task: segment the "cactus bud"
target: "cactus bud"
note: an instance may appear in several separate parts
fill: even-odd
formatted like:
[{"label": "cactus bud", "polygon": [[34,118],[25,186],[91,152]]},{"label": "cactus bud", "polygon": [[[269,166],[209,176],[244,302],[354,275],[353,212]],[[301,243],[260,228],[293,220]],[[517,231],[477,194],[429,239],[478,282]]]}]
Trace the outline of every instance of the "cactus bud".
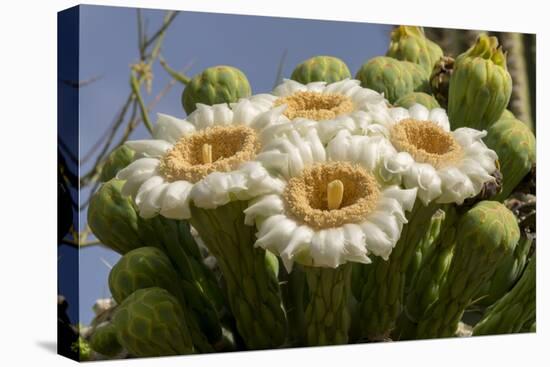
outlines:
[{"label": "cactus bud", "polygon": [[390,45],[386,56],[392,57],[396,59],[415,63],[421,66],[425,73],[429,76],[435,64],[443,54],[441,49],[438,45],[426,38],[422,27],[410,26],[398,26],[392,31]]},{"label": "cactus bud", "polygon": [[515,215],[502,204],[492,201],[482,201],[467,212],[460,218],[457,229],[456,242],[454,253],[445,281],[440,289],[439,298],[427,309],[419,323],[416,332],[416,338],[449,337],[455,335],[460,320],[466,308],[470,304],[482,285],[493,275],[499,262],[503,258],[514,251],[520,236],[520,232]]},{"label": "cactus bud", "polygon": [[440,107],[439,103],[437,101],[433,96],[426,93],[420,92],[412,92],[398,99],[395,103],[396,106],[407,108],[407,109],[418,103],[424,106],[430,110]]},{"label": "cactus bud", "polygon": [[487,311],[480,322],[473,328],[473,335],[489,335],[520,332],[524,327],[532,328],[534,324],[529,324],[530,320],[534,319],[536,311],[536,258],[532,257],[526,269],[518,282],[511,291],[506,294],[491,307]]},{"label": "cactus bud", "polygon": [[423,69],[418,65],[410,62],[397,60],[390,57],[379,56],[374,58],[362,65],[356,75],[356,79],[360,80],[363,87],[372,89],[384,94],[384,95],[391,103],[395,103],[398,99],[412,92],[419,91],[427,92],[429,88],[428,81]]},{"label": "cactus bud", "polygon": [[449,92],[449,106],[448,111],[450,121],[454,128],[466,126],[478,129],[487,129],[500,118],[510,99],[512,90],[512,80],[506,65],[506,55],[498,45],[497,37],[489,37],[485,35],[481,35],[470,49],[457,57],[451,78]]},{"label": "cactus bud", "polygon": [[102,185],[98,191],[92,197],[88,211],[88,223],[94,234],[102,243],[120,254],[124,254],[138,247],[149,245],[156,242],[156,239],[146,237],[141,229],[142,221],[135,209],[132,198],[123,196],[121,191],[125,181],[113,179]]},{"label": "cactus bud", "polygon": [[96,328],[93,334],[90,339],[90,347],[96,352],[105,356],[112,357],[116,356],[122,352],[122,347],[118,341],[116,334],[116,330],[113,324],[111,323]]},{"label": "cactus bud", "polygon": [[485,139],[487,146],[495,151],[499,157],[500,169],[503,176],[502,191],[493,199],[501,201],[507,198],[521,181],[529,172],[535,163],[536,157],[536,142],[535,137],[529,127],[520,121],[514,118],[510,118],[505,115],[488,129],[487,135]]},{"label": "cactus bud", "polygon": [[197,103],[212,105],[220,103],[229,103],[236,102],[241,98],[249,97],[251,94],[251,88],[248,80],[245,74],[235,67],[221,65],[208,68],[193,77],[190,82],[186,85],[182,95],[182,105],[187,114],[192,113],[196,108]]},{"label": "cactus bud", "polygon": [[351,74],[346,64],[341,59],[330,56],[315,56],[299,64],[294,70],[291,75],[291,79],[299,82],[303,84],[307,84],[311,82],[323,81],[329,83],[337,82],[347,78],[351,78]]},{"label": "cactus bud", "polygon": [[134,154],[135,152],[126,145],[122,145],[111,152],[103,165],[101,172],[100,179],[101,182],[106,182],[110,180],[115,177],[118,171],[130,164],[133,160]]},{"label": "cactus bud", "polygon": [[188,327],[185,321],[184,312],[177,300],[166,290],[154,287],[138,290],[128,297],[118,307],[114,315],[113,323],[117,333],[117,339],[126,350],[133,355],[140,357],[148,357],[190,354],[195,352]]}]

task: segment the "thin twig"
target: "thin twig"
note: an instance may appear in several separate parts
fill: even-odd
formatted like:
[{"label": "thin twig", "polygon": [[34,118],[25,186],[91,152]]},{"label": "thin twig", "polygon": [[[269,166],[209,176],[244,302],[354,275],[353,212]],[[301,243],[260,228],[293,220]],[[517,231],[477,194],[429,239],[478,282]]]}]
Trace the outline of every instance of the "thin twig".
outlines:
[{"label": "thin twig", "polygon": [[152,37],[147,40],[144,44],[144,48],[148,48],[159,36],[161,36],[170,25],[174,19],[175,19],[179,12],[175,11],[168,11],[167,14],[166,20],[159,30],[157,30]]},{"label": "thin twig", "polygon": [[160,64],[170,76],[178,81],[183,84],[186,85],[191,81],[191,79],[180,72],[177,71],[170,67],[162,56],[159,56],[159,60]]}]

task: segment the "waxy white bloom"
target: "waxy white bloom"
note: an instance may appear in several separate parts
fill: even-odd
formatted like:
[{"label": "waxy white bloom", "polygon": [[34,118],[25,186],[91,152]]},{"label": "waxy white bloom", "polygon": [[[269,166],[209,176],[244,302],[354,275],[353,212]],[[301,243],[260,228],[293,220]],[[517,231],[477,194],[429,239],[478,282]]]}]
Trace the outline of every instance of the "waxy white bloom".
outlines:
[{"label": "waxy white bloom", "polygon": [[190,201],[201,208],[215,208],[225,204],[232,200],[247,200],[254,197],[280,188],[282,182],[270,176],[262,165],[254,160],[261,147],[259,131],[275,122],[280,114],[277,110],[267,109],[252,99],[235,103],[232,110],[225,103],[209,106],[197,104],[197,109],[184,120],[160,114],[153,132],[154,139],[131,141],[125,143],[136,152],[136,160],[118,173],[117,178],[126,180],[122,191],[123,195],[132,195],[142,217],[149,218],[159,214],[172,219],[186,219],[190,217]]},{"label": "waxy white bloom", "polygon": [[[306,131],[288,130],[285,135],[273,138],[256,158],[275,176],[281,178],[284,186],[279,191],[263,195],[251,200],[245,212],[247,225],[256,224],[258,228],[256,246],[264,248],[280,256],[286,268],[290,270],[294,261],[309,266],[330,267],[334,268],[347,262],[370,263],[369,253],[387,259],[400,236],[403,224],[407,222],[404,212],[413,209],[417,189],[401,189],[398,185],[382,186],[371,172],[377,159],[371,159],[370,154],[383,154],[382,150],[374,152],[362,141],[343,147],[330,144],[325,149],[314,127]],[[362,135],[363,140],[371,138]]]},{"label": "waxy white bloom", "polygon": [[[486,132],[468,128],[460,128],[451,132],[446,112],[440,108],[429,110],[422,105],[416,104],[408,109],[402,108],[393,108],[386,112],[386,118],[379,118],[380,126],[377,132],[387,137],[391,148],[384,147],[388,153],[383,158],[379,172],[387,180],[392,182],[401,181],[406,188],[418,188],[418,196],[426,206],[430,202],[462,204],[465,199],[476,196],[481,190],[484,184],[495,179],[491,174],[496,171],[497,154],[485,145],[482,138],[486,136]],[[353,137],[341,137],[341,144]]]},{"label": "waxy white bloom", "polygon": [[312,127],[316,129],[322,142],[326,143],[336,135],[340,130],[344,129],[354,133],[364,134],[369,128],[373,121],[373,116],[367,112],[371,110],[383,111],[388,109],[388,104],[382,95],[373,90],[361,87],[359,81],[347,79],[329,84],[325,82],[312,82],[305,85],[293,80],[286,79],[269,94],[259,94],[251,98],[259,106],[270,109],[275,108],[281,115],[278,123],[263,132],[267,135],[277,135],[286,130],[295,128],[304,131]]}]

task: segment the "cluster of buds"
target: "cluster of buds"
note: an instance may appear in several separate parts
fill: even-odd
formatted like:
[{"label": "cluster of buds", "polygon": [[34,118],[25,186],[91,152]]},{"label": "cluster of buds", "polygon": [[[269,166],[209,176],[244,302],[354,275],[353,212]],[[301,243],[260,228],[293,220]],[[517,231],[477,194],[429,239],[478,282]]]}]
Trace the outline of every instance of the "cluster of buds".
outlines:
[{"label": "cluster of buds", "polygon": [[[253,95],[246,75],[235,67],[219,66],[206,69],[188,82],[181,96],[185,119],[159,114],[152,139],[131,141],[113,152],[103,167],[102,185],[92,198],[87,221],[100,242],[123,255],[111,271],[108,284],[116,304],[112,319],[98,331],[94,344],[107,355],[154,356],[348,343],[352,342],[447,337],[455,335],[464,313],[479,299],[498,303],[473,331],[481,335],[504,330],[494,318],[506,317],[519,301],[526,311],[508,329],[513,332],[533,323],[533,299],[518,300],[524,294],[532,295],[534,278],[528,253],[532,241],[524,241],[515,216],[503,203],[535,163],[535,138],[526,126],[505,111],[511,88],[506,59],[495,38],[480,36],[474,46],[456,59],[452,73],[445,69],[449,64],[440,47],[426,38],[422,28],[401,26],[392,33],[388,54],[364,62],[353,80],[345,61],[333,56],[317,56],[304,61],[273,92]],[[450,120],[442,106],[448,105]]]}]

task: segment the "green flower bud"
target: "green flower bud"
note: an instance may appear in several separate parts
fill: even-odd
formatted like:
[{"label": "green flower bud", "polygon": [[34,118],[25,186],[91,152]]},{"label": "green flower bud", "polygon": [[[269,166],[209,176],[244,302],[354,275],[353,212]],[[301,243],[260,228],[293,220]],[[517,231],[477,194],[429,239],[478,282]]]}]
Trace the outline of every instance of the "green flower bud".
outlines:
[{"label": "green flower bud", "polygon": [[178,301],[166,290],[154,287],[138,290],[128,297],[118,307],[113,318],[113,323],[117,333],[117,339],[130,354],[140,357],[148,357],[190,354],[195,352],[188,327],[185,321],[184,311]]},{"label": "green flower bud", "polygon": [[499,158],[500,168],[503,178],[502,191],[493,199],[501,201],[507,198],[521,181],[528,173],[536,162],[536,139],[529,127],[517,119],[508,117],[504,114],[502,118],[489,127],[485,141],[488,147],[494,150],[497,154]]},{"label": "green flower bud", "polygon": [[528,259],[528,255],[532,245],[533,239],[531,235],[523,235],[513,252],[501,260],[498,265],[494,275],[482,286],[475,298],[479,300],[475,305],[490,306],[502,297],[511,289],[523,272]]},{"label": "green flower bud", "polygon": [[511,291],[504,296],[491,307],[487,311],[480,322],[473,328],[473,335],[489,335],[520,332],[523,328],[534,326],[528,324],[530,320],[534,319],[536,312],[536,258],[534,257],[530,260],[526,269],[518,282]]},{"label": "green flower bud", "polygon": [[92,196],[88,211],[88,223],[94,234],[102,243],[120,254],[124,254],[136,248],[149,245],[157,241],[144,235],[142,228],[142,221],[135,209],[132,198],[122,196],[121,191],[124,181],[113,179],[101,185],[103,186]]},{"label": "green flower bud", "polygon": [[454,128],[466,126],[478,129],[487,129],[500,118],[510,99],[512,90],[512,80],[506,65],[506,55],[498,45],[497,37],[489,37],[485,35],[481,35],[470,49],[457,57],[450,82],[449,93],[449,105],[448,112],[450,121]]},{"label": "green flower bud", "polygon": [[110,323],[103,326],[96,328],[93,334],[90,339],[90,347],[96,352],[105,356],[112,357],[116,356],[122,352],[122,347],[118,341],[116,333],[116,329],[112,323]]},{"label": "green flower bud", "polygon": [[181,299],[180,289],[178,287],[179,277],[170,260],[161,250],[153,247],[141,247],[125,254],[112,269],[109,275],[109,286],[113,297],[118,304],[122,303],[126,298],[139,289],[157,287],[168,290],[171,294]]},{"label": "green flower bud", "polygon": [[189,114],[195,110],[197,103],[212,105],[220,103],[229,103],[236,102],[241,98],[249,97],[251,94],[251,88],[248,80],[245,74],[235,67],[221,65],[208,68],[193,77],[190,82],[186,85],[182,95],[182,104],[187,114]]},{"label": "green flower bud", "polygon": [[450,266],[445,280],[440,289],[439,298],[428,308],[419,322],[416,332],[416,338],[426,338],[449,337],[455,335],[460,320],[466,308],[472,301],[482,285],[494,274],[499,261],[513,252],[520,236],[520,232],[515,215],[502,204],[492,201],[482,201],[476,205],[462,216],[459,221],[456,234],[456,244]]},{"label": "green flower bud", "polygon": [[291,79],[299,82],[305,84],[312,82],[323,81],[329,83],[337,82],[347,78],[351,78],[351,74],[346,64],[341,59],[330,56],[315,56],[303,62],[296,67],[292,73]]},{"label": "green flower bud", "polygon": [[419,65],[405,61],[400,61],[390,57],[380,56],[372,59],[363,65],[357,73],[355,78],[361,81],[363,87],[372,89],[384,94],[390,103],[394,103],[401,97],[416,91],[427,92],[429,88],[427,77],[423,69]]},{"label": "green flower bud", "polygon": [[421,104],[430,110],[435,108],[439,108],[440,106],[436,99],[431,95],[421,92],[413,92],[399,98],[394,104],[401,107],[408,108],[415,104]]},{"label": "green flower bud", "polygon": [[386,56],[392,57],[396,59],[415,63],[421,66],[428,77],[431,73],[435,63],[443,56],[443,50],[435,43],[426,38],[422,27],[410,26],[398,26],[392,31],[390,44]]},{"label": "green flower bud", "polygon": [[106,182],[110,180],[115,177],[119,170],[121,170],[132,162],[134,157],[134,151],[125,145],[122,145],[111,152],[103,165],[101,172],[100,179],[101,182]]}]

